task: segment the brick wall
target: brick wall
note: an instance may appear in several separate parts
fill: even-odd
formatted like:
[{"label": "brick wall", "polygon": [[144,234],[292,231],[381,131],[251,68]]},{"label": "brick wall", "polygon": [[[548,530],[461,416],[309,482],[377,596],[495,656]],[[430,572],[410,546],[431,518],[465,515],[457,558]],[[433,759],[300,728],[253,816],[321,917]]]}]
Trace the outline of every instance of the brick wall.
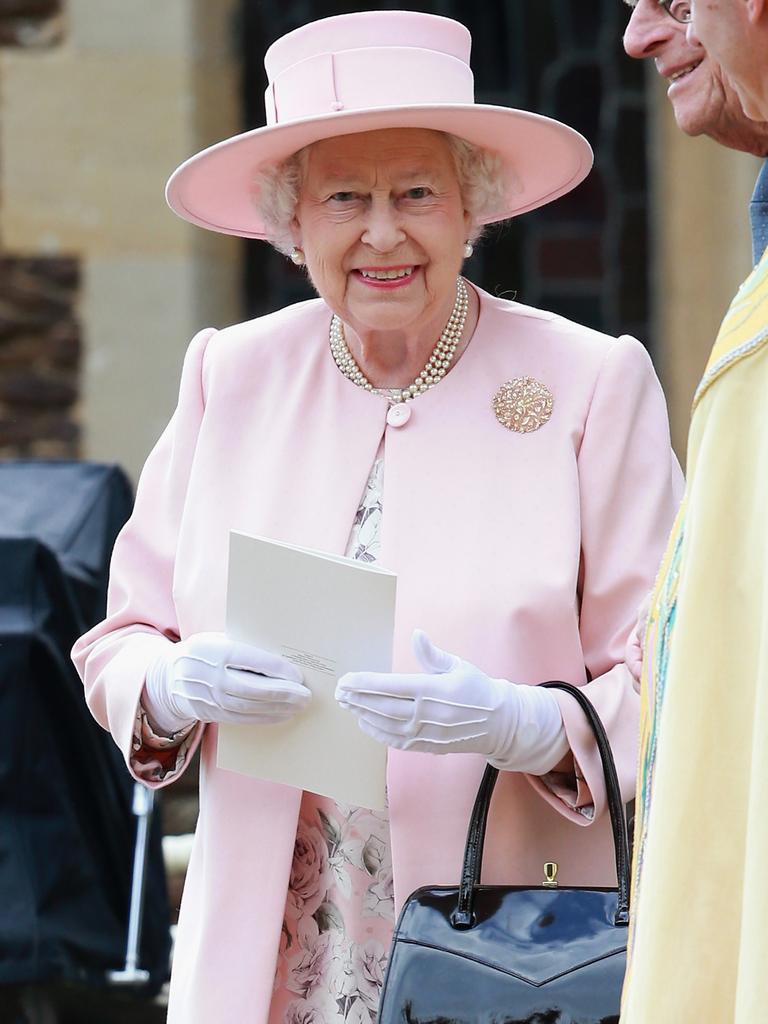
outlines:
[{"label": "brick wall", "polygon": [[31,47],[50,46],[60,41],[63,33],[64,14],[62,0],[0,0],[0,46],[12,46]]},{"label": "brick wall", "polygon": [[75,312],[79,282],[79,268],[76,260],[67,258],[23,258],[0,254],[0,458],[76,458],[79,451],[79,429],[77,421],[77,406],[81,352],[80,334]]},{"label": "brick wall", "polygon": [[[76,458],[79,453],[79,432],[77,412],[81,352],[80,333],[76,313],[80,274],[77,260],[69,257],[19,256],[4,249],[0,238],[0,459],[21,458]],[[62,39],[64,20],[63,0],[0,0],[0,47],[40,48],[53,46]]]}]

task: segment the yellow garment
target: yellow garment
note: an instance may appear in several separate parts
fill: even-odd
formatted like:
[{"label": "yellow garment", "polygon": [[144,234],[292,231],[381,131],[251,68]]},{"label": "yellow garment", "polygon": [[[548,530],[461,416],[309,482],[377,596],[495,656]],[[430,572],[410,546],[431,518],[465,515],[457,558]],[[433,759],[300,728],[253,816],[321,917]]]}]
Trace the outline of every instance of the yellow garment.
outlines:
[{"label": "yellow garment", "polygon": [[652,600],[645,649],[633,921],[630,966],[625,987],[621,1024],[753,1024],[768,1019],[768,252],[736,296],[723,324],[695,399],[689,441],[687,497],[672,533]]}]

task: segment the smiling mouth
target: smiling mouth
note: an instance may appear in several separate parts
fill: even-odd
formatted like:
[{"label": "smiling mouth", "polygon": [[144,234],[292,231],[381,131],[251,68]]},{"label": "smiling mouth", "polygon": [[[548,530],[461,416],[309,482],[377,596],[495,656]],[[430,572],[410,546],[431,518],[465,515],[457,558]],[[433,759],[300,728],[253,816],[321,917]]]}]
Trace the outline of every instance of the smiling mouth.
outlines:
[{"label": "smiling mouth", "polygon": [[698,61],[676,72],[670,76],[671,83],[674,83],[689,75],[699,67],[702,61]]},{"label": "smiling mouth", "polygon": [[396,280],[409,277],[413,274],[414,270],[413,265],[408,267],[394,268],[390,269],[386,268],[379,269],[373,268],[360,269],[357,271],[363,278],[371,280],[386,281]]}]

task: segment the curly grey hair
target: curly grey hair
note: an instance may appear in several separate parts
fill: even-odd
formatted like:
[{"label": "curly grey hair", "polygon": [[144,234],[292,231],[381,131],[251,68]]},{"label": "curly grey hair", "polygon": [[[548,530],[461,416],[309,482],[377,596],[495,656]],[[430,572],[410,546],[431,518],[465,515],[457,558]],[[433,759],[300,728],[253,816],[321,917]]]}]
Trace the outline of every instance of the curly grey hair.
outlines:
[{"label": "curly grey hair", "polygon": [[[290,229],[307,164],[310,145],[280,163],[262,170],[256,177],[254,183],[255,202],[269,232],[268,237],[272,245],[284,254],[288,254],[293,246]],[[470,241],[476,241],[482,233],[482,226],[477,223],[486,210],[500,208],[506,191],[500,157],[461,138],[447,133],[439,133],[445,136],[453,158],[463,200],[474,222],[470,237]]]}]

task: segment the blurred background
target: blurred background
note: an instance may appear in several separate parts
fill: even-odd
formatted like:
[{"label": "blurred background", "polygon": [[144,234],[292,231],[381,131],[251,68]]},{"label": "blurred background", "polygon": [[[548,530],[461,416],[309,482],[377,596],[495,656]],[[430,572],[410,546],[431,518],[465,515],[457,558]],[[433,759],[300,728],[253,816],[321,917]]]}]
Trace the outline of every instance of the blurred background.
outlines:
[{"label": "blurred background", "polygon": [[[0,461],[86,459],[119,465],[134,483],[144,458],[173,411],[183,351],[196,330],[257,315],[310,295],[304,274],[264,244],[210,234],[176,219],[164,204],[163,185],[179,161],[212,142],[263,123],[264,51],[275,38],[306,21],[366,6],[312,0],[0,0]],[[620,39],[630,11],[620,0],[409,0],[409,8],[458,18],[472,31],[477,100],[523,107],[565,120],[587,136],[596,153],[596,169],[573,194],[494,231],[467,265],[467,275],[490,291],[557,311],[612,334],[632,333],[648,347],[667,392],[676,450],[683,459],[690,400],[731,293],[751,268],[747,204],[758,168],[755,159],[679,133],[656,71],[624,56]],[[164,796],[164,831],[170,838],[192,832],[197,812],[194,772]],[[184,840],[169,849],[171,914],[175,913],[184,870]],[[85,1017],[66,1020],[118,1020],[117,1015]]]}]

